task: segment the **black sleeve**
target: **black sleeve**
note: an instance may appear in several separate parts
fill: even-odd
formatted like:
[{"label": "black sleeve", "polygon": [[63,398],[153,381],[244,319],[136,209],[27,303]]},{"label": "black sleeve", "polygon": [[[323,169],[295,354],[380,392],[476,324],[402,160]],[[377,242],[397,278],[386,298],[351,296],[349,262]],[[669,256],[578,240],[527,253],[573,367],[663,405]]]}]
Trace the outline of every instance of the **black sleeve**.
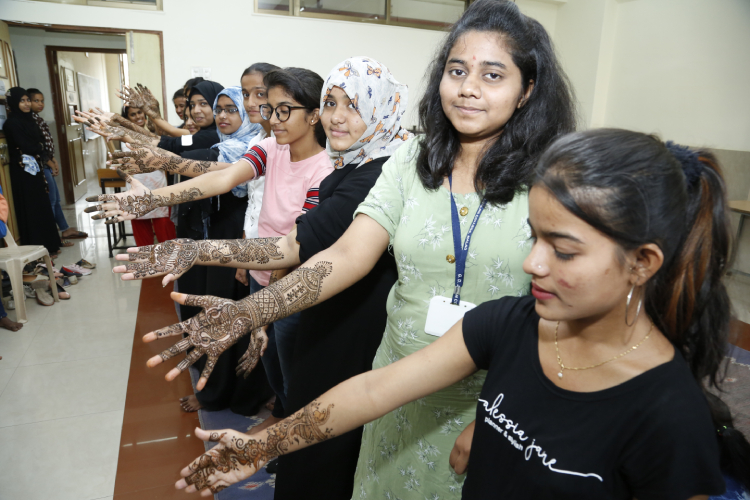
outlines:
[{"label": "black sleeve", "polygon": [[[656,409],[651,411],[644,427],[637,432],[633,443],[629,443],[628,450],[623,459],[622,471],[637,500],[685,500],[698,495],[717,495],[723,493],[725,489],[720,463],[718,443],[707,403],[696,384],[690,391],[677,387],[665,394],[659,394]],[[692,384],[691,377],[680,377],[673,374],[672,380],[682,380]]]},{"label": "black sleeve", "polygon": [[159,142],[158,147],[177,154],[187,151],[199,149],[207,149],[220,141],[215,127],[202,129],[192,136],[192,145],[188,146],[183,146],[182,141],[182,136],[174,137],[162,136]]},{"label": "black sleeve", "polygon": [[462,330],[466,346],[477,367],[485,370],[489,369],[493,357],[503,343],[507,343],[508,333],[515,332],[521,334],[511,336],[519,339],[528,327],[537,327],[532,323],[539,320],[534,311],[535,297],[518,297],[506,297],[486,302],[467,312],[463,319]]},{"label": "black sleeve", "polygon": [[209,161],[213,162],[218,161],[219,153],[218,149],[200,149],[196,150],[185,151],[180,154],[182,158],[200,161]]},{"label": "black sleeve", "polygon": [[351,224],[355,210],[366,197],[380,175],[383,163],[371,166],[365,165],[356,169],[346,176],[336,188],[331,196],[322,201],[319,205],[297,219],[297,240],[300,244],[299,254],[301,262],[304,262],[319,252],[332,246],[343,234]]}]

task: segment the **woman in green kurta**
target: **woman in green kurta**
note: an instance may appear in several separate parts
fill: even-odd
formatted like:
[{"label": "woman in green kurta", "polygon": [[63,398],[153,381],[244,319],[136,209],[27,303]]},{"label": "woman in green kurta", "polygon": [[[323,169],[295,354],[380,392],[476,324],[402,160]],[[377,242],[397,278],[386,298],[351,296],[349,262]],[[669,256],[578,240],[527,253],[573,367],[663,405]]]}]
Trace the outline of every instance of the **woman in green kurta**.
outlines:
[{"label": "woman in green kurta", "polygon": [[[398,267],[399,279],[390,292],[387,303],[388,319],[384,336],[373,363],[373,369],[390,364],[428,345],[438,338],[424,332],[430,300],[435,296],[451,297],[455,283],[455,262],[449,262],[447,256],[454,256],[449,190],[443,186],[436,190],[426,190],[417,176],[416,162],[419,145],[418,138],[401,147],[384,166],[378,181],[357,211],[370,217],[386,229]],[[479,372],[458,384],[406,405],[365,426],[355,482],[354,498],[445,498],[446,492],[458,499],[464,476],[455,474],[448,464],[448,458],[456,438],[474,418],[476,402],[484,380],[484,372]],[[530,276],[523,272],[522,265],[531,245],[526,192],[517,194],[510,203],[486,205],[471,239],[461,300],[476,304],[507,295],[525,295],[529,294]],[[453,194],[459,213],[462,243],[480,204],[480,194]]]}]

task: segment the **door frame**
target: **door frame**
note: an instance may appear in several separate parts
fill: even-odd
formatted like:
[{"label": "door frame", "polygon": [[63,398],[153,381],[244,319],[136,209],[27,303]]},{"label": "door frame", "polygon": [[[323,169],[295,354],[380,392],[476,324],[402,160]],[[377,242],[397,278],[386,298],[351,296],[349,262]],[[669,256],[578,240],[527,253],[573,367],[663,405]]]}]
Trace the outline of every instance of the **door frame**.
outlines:
[{"label": "door frame", "polygon": [[[127,53],[126,49],[83,48],[79,47],[46,46],[45,49],[53,100],[53,105],[59,142],[64,191],[67,203],[75,203],[68,156],[67,137],[65,133],[64,113],[63,109],[62,98],[59,94],[59,76],[56,71],[57,63],[57,51],[112,53]],[[37,29],[41,29],[48,32],[109,35],[125,35],[129,32],[136,33],[153,34],[159,36],[159,44],[162,80],[162,97],[164,104],[162,112],[165,119],[168,119],[168,103],[171,102],[167,99],[163,31],[100,27],[90,27],[70,25],[46,24],[45,25],[3,20],[9,26]]]},{"label": "door frame", "polygon": [[63,97],[60,93],[61,85],[59,71],[58,52],[84,52],[118,54],[126,53],[125,49],[67,47],[63,46],[45,46],[45,51],[51,87],[54,114],[55,118],[60,155],[64,192],[67,203],[75,203],[75,197],[68,145],[68,140],[66,131],[67,121]]}]

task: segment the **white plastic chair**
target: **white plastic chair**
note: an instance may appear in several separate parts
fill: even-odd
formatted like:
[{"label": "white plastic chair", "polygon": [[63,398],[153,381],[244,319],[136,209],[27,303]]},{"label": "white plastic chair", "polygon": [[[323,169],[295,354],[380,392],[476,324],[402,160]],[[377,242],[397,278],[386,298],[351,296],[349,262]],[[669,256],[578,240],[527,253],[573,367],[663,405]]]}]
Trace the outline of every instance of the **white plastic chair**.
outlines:
[{"label": "white plastic chair", "polygon": [[4,239],[8,248],[0,248],[0,268],[6,271],[9,275],[12,287],[16,310],[16,321],[20,323],[27,323],[27,318],[25,304],[25,299],[23,277],[23,268],[27,263],[43,257],[50,277],[50,287],[55,302],[59,302],[57,288],[54,278],[54,274],[51,259],[47,250],[44,246],[36,245],[28,245],[18,246],[9,230]]}]

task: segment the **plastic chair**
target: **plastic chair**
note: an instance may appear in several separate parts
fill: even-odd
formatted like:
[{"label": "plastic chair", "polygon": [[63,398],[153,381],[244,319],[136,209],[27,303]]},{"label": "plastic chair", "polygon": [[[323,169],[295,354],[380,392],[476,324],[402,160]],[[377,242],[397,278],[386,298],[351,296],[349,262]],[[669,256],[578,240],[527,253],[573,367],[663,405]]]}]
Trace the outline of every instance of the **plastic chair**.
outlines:
[{"label": "plastic chair", "polygon": [[0,268],[6,271],[10,278],[16,309],[16,321],[20,323],[27,323],[27,317],[25,303],[25,297],[23,285],[23,267],[28,263],[43,257],[50,276],[50,288],[55,302],[59,302],[57,287],[54,278],[54,274],[52,270],[52,262],[48,252],[44,246],[36,245],[28,245],[18,246],[9,230],[4,239],[8,248],[0,248]]}]

